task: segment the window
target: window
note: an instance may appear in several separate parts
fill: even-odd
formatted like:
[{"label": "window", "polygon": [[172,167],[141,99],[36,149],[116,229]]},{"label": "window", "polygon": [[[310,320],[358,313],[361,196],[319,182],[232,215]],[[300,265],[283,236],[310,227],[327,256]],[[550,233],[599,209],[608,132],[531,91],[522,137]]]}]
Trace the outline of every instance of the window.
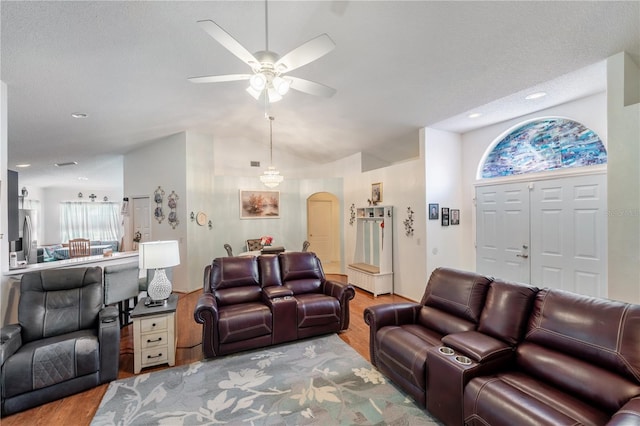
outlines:
[{"label": "window", "polygon": [[607,163],[607,154],[603,143],[596,133],[579,123],[572,120],[561,118],[546,118],[532,121],[519,126],[510,132],[493,146],[486,159],[481,174],[481,178],[490,178],[523,174]]},{"label": "window", "polygon": [[95,241],[118,241],[120,238],[119,204],[110,202],[84,202],[70,201],[60,203],[60,225],[61,241],[66,243],[69,239],[80,238],[85,238]]}]

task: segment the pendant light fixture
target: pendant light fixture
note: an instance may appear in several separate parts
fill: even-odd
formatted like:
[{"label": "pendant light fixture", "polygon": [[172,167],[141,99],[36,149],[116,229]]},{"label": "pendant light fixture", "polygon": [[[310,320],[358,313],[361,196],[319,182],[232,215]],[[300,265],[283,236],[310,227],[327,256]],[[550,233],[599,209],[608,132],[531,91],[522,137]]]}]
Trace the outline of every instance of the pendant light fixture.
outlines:
[{"label": "pendant light fixture", "polygon": [[273,116],[266,115],[266,117],[269,121],[269,130],[270,152],[270,160],[269,167],[263,173],[260,177],[262,183],[269,188],[275,188],[283,181],[284,177],[280,173],[273,165],[273,144],[272,129],[272,125],[274,118]]}]

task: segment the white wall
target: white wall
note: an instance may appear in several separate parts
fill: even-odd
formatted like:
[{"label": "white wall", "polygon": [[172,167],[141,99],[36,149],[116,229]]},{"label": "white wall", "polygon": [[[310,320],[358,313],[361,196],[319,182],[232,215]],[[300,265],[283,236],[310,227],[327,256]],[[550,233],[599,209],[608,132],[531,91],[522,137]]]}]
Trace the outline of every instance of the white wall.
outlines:
[{"label": "white wall", "polygon": [[[172,281],[174,290],[188,292],[196,285],[189,281],[190,274],[189,267],[186,263],[187,255],[188,196],[186,192],[187,170],[186,154],[187,150],[187,134],[183,132],[151,142],[140,148],[130,152],[124,157],[124,196],[131,198],[135,196],[147,196],[151,198],[152,214],[155,207],[153,200],[153,193],[159,186],[165,191],[163,203],[165,218],[160,224],[155,218],[151,218],[151,234],[153,240],[177,240],[179,244],[181,264],[173,268],[173,277]],[[177,206],[177,212],[179,223],[174,230],[167,220],[169,210],[167,203],[167,198],[173,190],[178,195]],[[127,232],[124,237],[130,241],[132,237],[131,233]]]},{"label": "white wall", "polygon": [[[356,225],[349,225],[349,209],[352,203],[357,207],[367,206],[367,199],[371,199],[371,184],[379,182],[383,184],[383,199],[380,205],[394,206],[393,231],[393,260],[395,293],[416,301],[420,300],[427,282],[425,234],[426,201],[424,188],[425,172],[423,157],[417,159],[362,173],[359,167],[343,168],[344,190],[344,230],[346,264],[352,263],[355,251]],[[414,211],[414,236],[406,236],[403,221],[408,218],[407,211],[408,206]],[[352,165],[358,162],[355,158],[351,158],[346,161]]]},{"label": "white wall", "polygon": [[640,304],[640,86],[640,70],[627,54],[621,53],[608,59],[607,64],[607,73],[608,77],[607,88],[608,92],[607,115],[609,127],[608,200],[609,215],[608,226],[609,243],[608,248],[608,283],[609,297]]},{"label": "white wall", "polygon": [[[426,203],[439,203],[439,220],[427,220],[427,231],[426,235],[427,245],[426,259],[428,276],[436,267],[448,267],[462,269],[470,269],[468,258],[468,244],[464,243],[465,230],[470,227],[473,219],[469,206],[463,202],[463,196],[461,165],[461,138],[459,134],[433,129],[427,127],[424,131],[425,135]],[[460,225],[441,226],[441,211],[443,207],[460,210]]]},{"label": "white wall", "polygon": [[463,211],[472,212],[469,216],[472,226],[466,226],[462,228],[463,234],[464,247],[462,263],[470,270],[475,270],[476,265],[475,258],[475,208],[473,204],[477,171],[485,153],[495,140],[521,123],[534,118],[556,116],[568,118],[576,121],[595,131],[607,147],[607,105],[605,92],[591,96],[534,113],[465,133],[461,135],[462,145],[462,192]]}]

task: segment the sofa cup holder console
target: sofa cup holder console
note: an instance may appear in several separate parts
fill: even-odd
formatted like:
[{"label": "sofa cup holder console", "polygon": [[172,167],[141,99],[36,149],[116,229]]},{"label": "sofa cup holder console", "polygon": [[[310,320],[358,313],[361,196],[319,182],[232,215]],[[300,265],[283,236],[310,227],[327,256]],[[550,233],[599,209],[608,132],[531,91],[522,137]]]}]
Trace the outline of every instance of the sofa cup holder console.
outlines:
[{"label": "sofa cup holder console", "polygon": [[442,346],[438,348],[438,350],[439,352],[445,355],[454,355],[454,350],[450,348],[445,346]]},{"label": "sofa cup holder console", "polygon": [[465,365],[470,365],[472,364],[472,360],[468,357],[463,355],[456,355],[456,353],[452,348],[445,346],[440,346],[439,348],[438,346],[438,351],[442,354],[448,356],[453,356],[454,361],[458,363],[467,366]]}]

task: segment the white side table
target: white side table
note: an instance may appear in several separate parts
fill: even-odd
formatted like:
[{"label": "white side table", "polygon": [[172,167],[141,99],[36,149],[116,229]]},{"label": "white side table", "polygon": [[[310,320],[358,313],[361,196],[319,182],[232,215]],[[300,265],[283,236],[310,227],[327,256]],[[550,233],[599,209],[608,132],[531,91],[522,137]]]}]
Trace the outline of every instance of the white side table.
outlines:
[{"label": "white side table", "polygon": [[134,338],[134,374],[138,374],[143,368],[168,363],[170,367],[175,365],[175,355],[177,339],[176,328],[176,318],[175,314],[177,307],[178,296],[172,293],[165,305],[154,307],[147,307],[142,300],[136,305],[130,316],[133,322]]}]

